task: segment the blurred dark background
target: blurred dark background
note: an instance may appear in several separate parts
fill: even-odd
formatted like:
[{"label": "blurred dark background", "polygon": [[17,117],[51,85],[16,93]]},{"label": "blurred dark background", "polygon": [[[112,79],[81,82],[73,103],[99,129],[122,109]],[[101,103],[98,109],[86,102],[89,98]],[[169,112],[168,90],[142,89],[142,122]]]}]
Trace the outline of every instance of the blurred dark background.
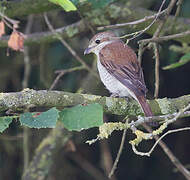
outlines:
[{"label": "blurred dark background", "polygon": [[[66,151],[63,148],[56,152],[54,159],[54,164],[47,178],[50,180],[60,180],[62,179],[75,180],[99,179],[97,173],[97,177],[92,177],[94,176],[80,164],[86,162],[86,169],[90,168],[90,166],[99,171],[103,174],[106,174],[106,162],[111,163],[115,158],[120,144],[122,133],[116,132],[107,140],[96,143],[90,146],[84,143],[85,141],[95,137],[98,132],[96,128],[78,133],[74,133],[73,140],[76,147],[76,152]],[[177,171],[172,163],[160,147],[156,148],[151,157],[142,157],[134,154],[129,143],[128,143],[134,136],[128,133],[119,163],[113,179],[117,180],[130,179],[138,180],[165,179],[171,179],[180,180],[185,179],[182,174]],[[28,87],[36,90],[45,89],[49,89],[51,85],[56,77],[55,71],[70,68],[81,65],[59,41],[53,41],[55,42],[35,43],[28,45],[28,55],[30,59],[31,71],[29,78]],[[162,67],[178,61],[185,53],[173,51],[171,46],[183,47],[181,43],[172,40],[166,42],[160,43],[159,47],[160,53],[160,85],[159,98],[174,98],[185,95],[190,94],[190,62],[178,68],[169,70],[163,70]],[[23,171],[23,135],[23,130],[19,123],[15,120],[7,130],[0,135],[0,179],[12,180],[20,179]],[[7,56],[7,47],[1,47],[0,52],[0,92],[14,92],[23,90],[23,85],[22,85],[25,67],[23,59],[24,57],[23,53],[13,51],[9,49],[9,56]],[[64,75],[55,86],[55,90],[74,92],[79,91],[85,93],[110,96],[100,81],[94,78],[85,70],[80,71],[72,72]],[[164,141],[176,156],[181,161],[183,165],[190,165],[190,157],[189,148],[190,150],[189,132],[185,131],[167,136]],[[87,64],[96,70],[94,61],[95,57],[91,55],[83,57],[83,50],[87,47],[89,39],[93,36],[93,32],[89,30],[65,41],[67,42]],[[149,91],[147,96],[153,99],[154,89],[154,68],[155,62],[154,55],[152,50],[146,50],[143,56],[142,65],[146,84]],[[48,16],[54,28],[65,26],[71,24],[80,20],[82,15],[77,12],[65,12],[61,9],[48,12]],[[31,161],[35,149],[41,141],[47,134],[50,130],[44,129],[37,130],[29,129],[29,152]],[[44,21],[42,14],[35,14],[33,17],[33,24],[31,28],[31,33],[36,32],[49,31]],[[190,19],[190,0],[184,0],[182,6],[181,11],[179,16]],[[189,117],[178,121],[170,126],[169,129],[189,126]],[[144,34],[128,44],[137,52],[138,48],[137,40],[148,38],[152,38],[149,34]],[[13,17],[21,22],[19,30],[24,33],[26,28],[27,20],[27,16]],[[153,141],[143,143],[139,147],[139,149],[146,151],[152,147]],[[122,117],[104,114],[106,121],[117,121],[122,119]],[[158,10],[162,1],[155,1],[148,9],[154,11]],[[126,29],[122,28],[112,30],[119,35],[128,33]],[[7,28],[5,34],[10,34],[11,30]],[[123,2],[118,0],[118,4]],[[175,7],[172,13],[175,13]],[[97,32],[95,27],[93,31]],[[112,158],[112,160],[107,159]]]}]

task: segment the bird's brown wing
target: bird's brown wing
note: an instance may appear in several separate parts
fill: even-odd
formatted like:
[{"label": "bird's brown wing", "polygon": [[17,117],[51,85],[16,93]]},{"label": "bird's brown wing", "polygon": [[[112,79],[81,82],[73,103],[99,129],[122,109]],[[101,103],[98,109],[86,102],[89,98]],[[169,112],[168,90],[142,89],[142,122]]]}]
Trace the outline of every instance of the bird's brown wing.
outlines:
[{"label": "bird's brown wing", "polygon": [[141,68],[138,62],[136,55],[133,50],[122,42],[114,42],[104,47],[100,52],[100,59],[101,63],[107,70],[112,75],[128,88],[137,96],[145,96],[145,95],[147,91],[144,81],[143,73]]}]

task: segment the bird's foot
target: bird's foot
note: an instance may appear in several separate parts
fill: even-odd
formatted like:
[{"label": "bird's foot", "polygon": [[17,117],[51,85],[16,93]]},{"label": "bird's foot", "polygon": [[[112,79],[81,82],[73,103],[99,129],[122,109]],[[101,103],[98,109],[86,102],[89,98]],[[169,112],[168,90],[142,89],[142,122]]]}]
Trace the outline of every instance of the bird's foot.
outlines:
[{"label": "bird's foot", "polygon": [[130,101],[131,98],[129,96],[125,96],[127,97],[124,97],[126,101]]}]

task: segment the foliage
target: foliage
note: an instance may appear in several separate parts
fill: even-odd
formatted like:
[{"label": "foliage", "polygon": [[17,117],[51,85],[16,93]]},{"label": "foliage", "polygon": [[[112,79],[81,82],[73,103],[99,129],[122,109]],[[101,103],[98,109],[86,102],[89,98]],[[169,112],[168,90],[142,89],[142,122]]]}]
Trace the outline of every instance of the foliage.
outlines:
[{"label": "foliage", "polygon": [[[66,12],[78,10],[77,9],[75,5],[78,5],[80,2],[80,0],[70,0],[72,1],[68,0],[49,0],[49,1],[58,5],[62,7]],[[91,4],[93,8],[102,8],[109,4],[110,3],[114,1],[115,0],[84,0],[84,2],[87,2]]]},{"label": "foliage", "polygon": [[51,2],[56,4],[60,6],[67,12],[71,11],[75,11],[77,9],[75,5],[69,0],[48,0]]},{"label": "foliage", "polygon": [[0,132],[2,132],[10,126],[8,125],[12,122],[13,118],[13,117],[6,116],[4,117],[0,117]]},{"label": "foliage", "polygon": [[171,69],[177,68],[182,66],[189,62],[190,62],[190,53],[188,53],[186,54],[180,58],[181,59],[177,62],[164,67],[162,69],[166,70]]},{"label": "foliage", "polygon": [[45,112],[41,113],[33,113],[27,112],[23,114],[21,114],[20,119],[21,125],[23,125],[27,126],[31,128],[53,128],[57,125],[56,124],[58,118],[59,112],[56,108],[51,108],[51,109]]},{"label": "foliage", "polygon": [[[76,130],[76,131],[80,131],[84,129],[88,129],[94,127],[98,127],[103,124],[103,109],[101,105],[97,104],[91,104],[87,105],[78,105],[71,108],[66,108],[60,111],[54,107],[45,112],[38,113],[34,113],[26,112],[22,114],[21,114],[19,119],[21,124],[30,128],[55,128],[57,120],[60,120],[64,125],[64,127],[71,131]],[[4,116],[6,117],[0,117],[0,132],[3,132],[9,125],[14,117]]]},{"label": "foliage", "polygon": [[94,127],[98,127],[103,124],[103,110],[101,105],[97,104],[90,104],[88,105],[78,105],[72,108],[67,108],[63,109],[60,113],[60,119],[63,123],[65,128],[69,129],[67,130],[72,130],[81,131],[81,130],[90,128]]}]

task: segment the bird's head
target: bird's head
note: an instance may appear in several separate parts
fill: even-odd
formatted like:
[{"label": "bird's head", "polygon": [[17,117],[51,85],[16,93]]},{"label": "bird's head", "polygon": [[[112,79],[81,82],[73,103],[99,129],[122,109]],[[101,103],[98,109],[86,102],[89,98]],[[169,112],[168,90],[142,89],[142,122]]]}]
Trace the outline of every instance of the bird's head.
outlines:
[{"label": "bird's head", "polygon": [[109,31],[105,32],[101,32],[93,36],[93,37],[90,41],[88,46],[89,47],[85,49],[84,54],[85,55],[91,53],[93,53],[98,54],[101,49],[106,45],[114,41],[120,39],[112,32]]}]

